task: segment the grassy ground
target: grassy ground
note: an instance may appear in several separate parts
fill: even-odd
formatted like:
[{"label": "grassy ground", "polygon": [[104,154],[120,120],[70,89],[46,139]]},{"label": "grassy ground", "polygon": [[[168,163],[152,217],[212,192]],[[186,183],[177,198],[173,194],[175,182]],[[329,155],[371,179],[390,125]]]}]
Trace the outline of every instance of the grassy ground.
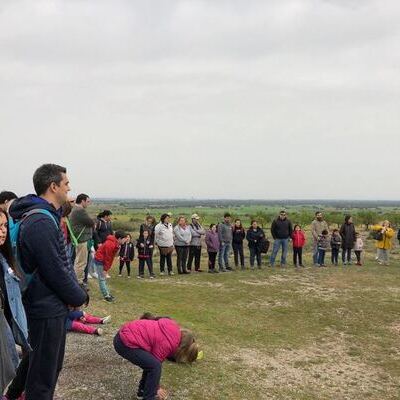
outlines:
[{"label": "grassy ground", "polygon": [[[205,273],[186,276],[160,277],[153,281],[135,279],[135,269],[131,280],[117,277],[115,269],[109,284],[117,300],[113,305],[101,300],[97,286],[91,281],[92,302],[89,311],[101,315],[112,314],[113,323],[105,328],[106,333],[102,338],[69,333],[66,359],[58,390],[62,399],[132,399],[139,377],[139,370],[118,357],[112,348],[112,338],[121,324],[140,315],[144,311],[174,317],[184,326],[194,330],[205,353],[204,360],[191,366],[176,365],[166,362],[163,369],[162,383],[170,392],[170,398],[179,400],[228,399],[232,400],[281,399],[309,400],[316,399],[400,399],[400,272],[397,254],[390,267],[381,267],[370,261],[363,267],[332,267],[321,269],[310,267],[297,271],[292,267],[244,271],[215,275]],[[207,260],[203,257],[203,270]],[[372,251],[368,257],[373,260]]]}]

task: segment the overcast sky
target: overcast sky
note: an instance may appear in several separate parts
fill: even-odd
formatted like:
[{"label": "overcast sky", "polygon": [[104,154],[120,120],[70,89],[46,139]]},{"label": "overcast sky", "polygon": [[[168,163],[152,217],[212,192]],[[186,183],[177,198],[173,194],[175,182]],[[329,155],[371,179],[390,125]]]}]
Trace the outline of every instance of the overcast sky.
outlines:
[{"label": "overcast sky", "polygon": [[31,180],[35,168],[48,161],[67,166],[73,193],[86,192],[93,197],[172,198],[247,198],[251,199],[316,198],[399,199],[400,97],[400,2],[396,0],[230,0],[176,1],[92,0],[36,1],[2,0],[0,4],[0,189],[10,189],[20,195],[33,191]]}]

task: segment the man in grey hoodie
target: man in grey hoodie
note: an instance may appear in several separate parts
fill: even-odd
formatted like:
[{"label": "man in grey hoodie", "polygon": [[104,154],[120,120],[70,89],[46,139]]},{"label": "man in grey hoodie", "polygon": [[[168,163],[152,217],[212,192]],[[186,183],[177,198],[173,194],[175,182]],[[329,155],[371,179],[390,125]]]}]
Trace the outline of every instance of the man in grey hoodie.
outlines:
[{"label": "man in grey hoodie", "polygon": [[189,256],[187,266],[187,270],[191,271],[193,259],[195,266],[195,272],[203,272],[200,268],[201,254],[201,237],[205,235],[205,229],[201,226],[200,221],[199,223],[200,218],[197,214],[193,214],[191,218],[193,222],[189,226],[191,234],[191,240],[189,250]]},{"label": "man in grey hoodie", "polygon": [[218,259],[219,269],[221,272],[232,271],[232,269],[229,265],[229,256],[231,251],[233,235],[231,221],[231,215],[228,213],[224,213],[224,221],[218,224],[218,234],[220,242],[220,250],[218,255]]}]

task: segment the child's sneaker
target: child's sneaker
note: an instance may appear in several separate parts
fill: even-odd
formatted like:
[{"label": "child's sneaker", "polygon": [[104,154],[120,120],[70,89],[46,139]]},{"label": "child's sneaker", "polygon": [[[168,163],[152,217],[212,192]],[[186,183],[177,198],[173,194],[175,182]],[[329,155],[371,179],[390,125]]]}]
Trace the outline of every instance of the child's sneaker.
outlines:
[{"label": "child's sneaker", "polygon": [[105,317],[102,319],[102,324],[108,324],[111,320],[111,315],[109,315]]},{"label": "child's sneaker", "polygon": [[175,275],[174,272],[170,271],[171,272],[168,272],[169,277],[170,276],[174,276]]},{"label": "child's sneaker", "polygon": [[110,295],[107,296],[106,297],[105,295],[104,300],[108,302],[112,302],[114,301],[114,297],[113,297]]},{"label": "child's sneaker", "polygon": [[144,276],[140,275],[139,276],[138,274],[137,279],[144,279]]},{"label": "child's sneaker", "polygon": [[155,279],[156,276],[153,274],[151,276],[150,274],[150,279]]},{"label": "child's sneaker", "polygon": [[97,328],[95,334],[99,336],[102,336],[104,332],[102,328]]},{"label": "child's sneaker", "polygon": [[164,276],[165,274],[164,270],[163,272],[162,270],[160,273],[160,276]]},{"label": "child's sneaker", "polygon": [[106,279],[110,279],[112,277],[107,273],[105,276]]}]

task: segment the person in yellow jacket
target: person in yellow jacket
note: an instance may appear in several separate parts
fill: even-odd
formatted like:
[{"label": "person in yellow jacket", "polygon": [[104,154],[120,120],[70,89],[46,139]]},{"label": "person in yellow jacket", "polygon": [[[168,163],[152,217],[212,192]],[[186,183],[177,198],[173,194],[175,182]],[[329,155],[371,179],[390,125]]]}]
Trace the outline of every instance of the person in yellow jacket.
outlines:
[{"label": "person in yellow jacket", "polygon": [[385,220],[379,225],[375,225],[371,228],[375,233],[377,238],[376,241],[376,245],[378,253],[377,258],[379,264],[389,265],[389,252],[392,247],[392,239],[395,235],[395,231],[391,227],[389,221]]}]

